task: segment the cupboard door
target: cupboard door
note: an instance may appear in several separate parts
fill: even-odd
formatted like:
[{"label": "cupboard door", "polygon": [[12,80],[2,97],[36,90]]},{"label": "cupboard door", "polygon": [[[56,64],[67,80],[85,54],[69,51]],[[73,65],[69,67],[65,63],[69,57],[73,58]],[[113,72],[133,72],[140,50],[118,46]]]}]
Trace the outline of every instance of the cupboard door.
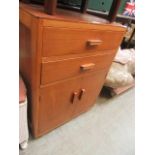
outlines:
[{"label": "cupboard door", "polygon": [[80,86],[79,93],[79,101],[76,105],[74,113],[74,116],[76,116],[88,110],[95,102],[103,86],[105,79],[107,71],[105,70],[106,71],[101,71],[97,73],[98,74],[93,73],[85,79],[82,78],[81,81],[82,81]]},{"label": "cupboard door", "polygon": [[[63,81],[55,83],[47,87],[41,88],[41,93],[39,111],[39,133],[42,134],[47,132],[59,126],[72,118],[85,111],[94,104],[95,101],[99,93],[101,88],[102,88],[106,73],[103,69],[100,71],[94,72],[90,74],[83,76],[81,76]],[[81,96],[81,90],[84,88],[86,92]]]},{"label": "cupboard door", "polygon": [[72,87],[72,83],[68,82],[62,82],[54,84],[50,85],[52,86],[46,87],[41,89],[40,105],[39,108],[39,133],[44,133],[50,130],[55,128],[66,121],[67,120],[68,120],[72,117],[75,104],[77,96],[77,91],[76,93],[75,87]]}]

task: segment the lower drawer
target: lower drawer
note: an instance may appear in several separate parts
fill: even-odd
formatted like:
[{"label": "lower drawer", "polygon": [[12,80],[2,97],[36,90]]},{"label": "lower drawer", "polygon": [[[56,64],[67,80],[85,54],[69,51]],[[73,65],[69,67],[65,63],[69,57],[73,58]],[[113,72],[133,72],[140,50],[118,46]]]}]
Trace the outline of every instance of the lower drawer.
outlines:
[{"label": "lower drawer", "polygon": [[83,57],[66,59],[67,60],[61,60],[57,61],[47,62],[42,63],[41,80],[41,84],[45,84],[53,82],[58,80],[62,80],[66,78],[72,77],[80,75],[84,75],[84,74],[92,72],[109,67],[110,63],[111,64],[115,54],[115,52],[108,52],[108,53],[92,56]]}]

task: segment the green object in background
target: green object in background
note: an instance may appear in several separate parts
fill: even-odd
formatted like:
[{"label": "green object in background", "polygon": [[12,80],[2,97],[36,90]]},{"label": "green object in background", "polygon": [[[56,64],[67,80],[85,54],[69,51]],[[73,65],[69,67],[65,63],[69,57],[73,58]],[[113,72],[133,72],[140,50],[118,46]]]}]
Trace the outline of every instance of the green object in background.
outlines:
[{"label": "green object in background", "polygon": [[[110,8],[111,8],[112,2],[114,0],[89,0],[88,8],[94,10],[106,12],[109,12]],[[125,5],[128,0],[122,0],[121,3],[118,13],[121,14],[123,13]]]},{"label": "green object in background", "polygon": [[[109,12],[110,8],[111,8],[112,2],[114,0],[89,0],[88,5],[88,9],[96,10],[98,11]],[[79,6],[81,5],[81,0],[59,0],[57,1],[71,4]],[[125,5],[128,0],[121,0],[121,3],[118,13],[121,14],[123,13]],[[42,2],[43,4],[44,0],[31,0],[37,2]]]},{"label": "green object in background", "polygon": [[[98,11],[109,12],[110,9],[112,4],[113,0],[89,0],[88,5],[88,9],[96,10]],[[121,3],[118,13],[121,14],[123,13],[125,5],[128,0],[121,0]],[[60,1],[67,2],[78,5],[80,6],[81,4],[81,0],[62,0]]]}]

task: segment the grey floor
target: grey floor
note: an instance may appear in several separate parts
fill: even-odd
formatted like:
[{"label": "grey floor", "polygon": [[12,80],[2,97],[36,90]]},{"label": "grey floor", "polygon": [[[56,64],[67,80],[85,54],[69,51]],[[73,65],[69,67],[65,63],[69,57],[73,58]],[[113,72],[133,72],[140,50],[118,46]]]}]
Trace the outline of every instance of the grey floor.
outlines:
[{"label": "grey floor", "polygon": [[23,151],[20,150],[19,154],[22,155],[134,155],[135,150],[134,149],[134,89],[131,89],[126,92],[118,96],[111,99],[99,98],[96,105],[87,112],[76,118],[64,125],[60,127],[40,138],[36,140],[33,139],[29,140],[29,144],[27,149]]}]

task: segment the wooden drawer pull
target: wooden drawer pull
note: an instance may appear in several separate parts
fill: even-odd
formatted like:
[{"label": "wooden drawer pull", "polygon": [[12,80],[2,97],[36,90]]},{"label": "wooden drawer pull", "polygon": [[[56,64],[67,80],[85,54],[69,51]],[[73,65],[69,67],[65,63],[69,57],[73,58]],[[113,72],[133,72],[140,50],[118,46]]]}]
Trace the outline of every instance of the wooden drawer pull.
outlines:
[{"label": "wooden drawer pull", "polygon": [[71,103],[72,101],[72,105],[73,104],[77,101],[78,97],[77,98],[78,94],[77,92],[74,92],[72,96]]},{"label": "wooden drawer pull", "polygon": [[85,89],[81,89],[80,95],[79,96],[79,100],[81,100],[86,91]]},{"label": "wooden drawer pull", "polygon": [[97,46],[102,44],[102,40],[88,40],[87,43],[89,46]]},{"label": "wooden drawer pull", "polygon": [[94,63],[88,63],[90,64],[85,64],[80,66],[81,70],[83,70],[83,71],[92,69],[96,66],[95,65]]}]

